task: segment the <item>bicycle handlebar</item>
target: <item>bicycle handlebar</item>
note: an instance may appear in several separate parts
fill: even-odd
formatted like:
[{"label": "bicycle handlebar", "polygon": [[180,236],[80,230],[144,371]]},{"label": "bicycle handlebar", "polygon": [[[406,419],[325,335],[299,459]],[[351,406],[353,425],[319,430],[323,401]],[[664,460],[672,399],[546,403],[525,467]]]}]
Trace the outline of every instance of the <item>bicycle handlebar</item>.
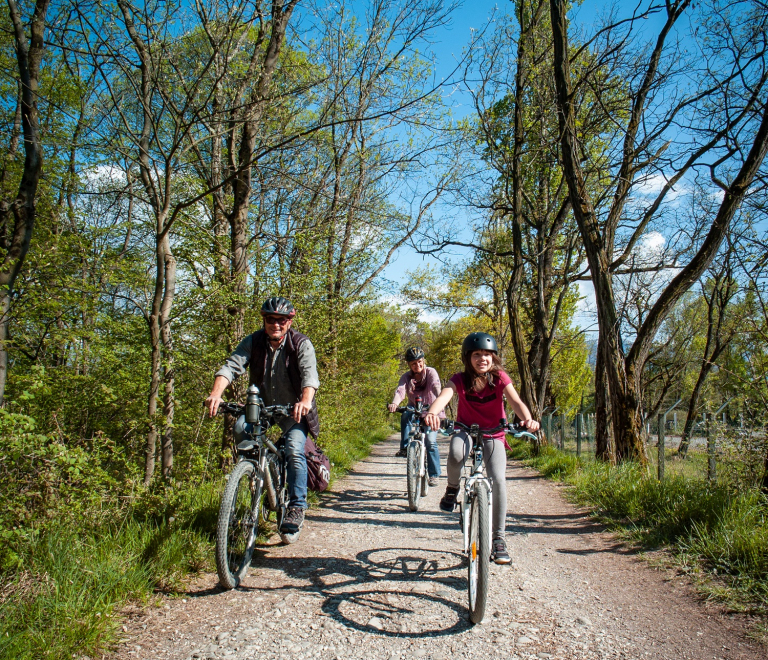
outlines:
[{"label": "bicycle handlebar", "polygon": [[406,407],[398,408],[393,412],[397,413],[402,414],[409,411],[412,412],[416,412],[422,415],[427,413],[428,408],[423,408],[419,410],[412,406],[408,406]]},{"label": "bicycle handlebar", "polygon": [[[294,404],[284,405],[262,406],[261,413],[266,416],[279,417],[281,416],[288,417],[292,416]],[[245,413],[245,404],[223,401],[219,406],[219,410],[238,416]]]},{"label": "bicycle handlebar", "polygon": [[466,431],[470,433],[477,432],[481,433],[485,437],[489,437],[489,434],[495,433],[502,430],[516,437],[520,437],[527,435],[535,439],[536,436],[527,429],[519,424],[505,422],[500,424],[496,427],[491,429],[479,429],[476,425],[468,426],[457,421],[445,419],[441,424],[441,427],[449,431],[455,428]]}]

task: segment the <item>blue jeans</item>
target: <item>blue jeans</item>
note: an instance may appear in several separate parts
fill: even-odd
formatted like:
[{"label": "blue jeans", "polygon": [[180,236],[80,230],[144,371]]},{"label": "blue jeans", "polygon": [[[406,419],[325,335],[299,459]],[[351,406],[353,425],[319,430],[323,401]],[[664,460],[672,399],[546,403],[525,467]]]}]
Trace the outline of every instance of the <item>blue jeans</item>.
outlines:
[{"label": "blue jeans", "polygon": [[[437,442],[437,431],[427,431],[425,438],[425,445],[427,452],[427,471],[429,477],[439,477],[441,473],[439,450]],[[414,420],[415,411],[406,411],[401,414],[401,443],[400,448],[404,451],[407,447],[408,441],[411,431],[412,424],[418,424],[418,419]]]},{"label": "blue jeans", "polygon": [[307,509],[307,465],[304,450],[308,432],[308,427],[305,420],[295,424],[284,434],[286,438],[285,447],[285,453],[287,468],[287,476],[289,499],[289,507],[298,507],[302,509]]},{"label": "blue jeans", "polygon": [[[286,439],[284,448],[287,471],[287,476],[289,500],[288,507],[308,508],[307,501],[307,466],[304,448],[308,433],[308,428],[306,420],[293,425],[284,435]],[[243,439],[243,432],[251,433],[252,425],[245,422],[245,417],[241,416],[237,421],[234,430],[236,443]]]}]

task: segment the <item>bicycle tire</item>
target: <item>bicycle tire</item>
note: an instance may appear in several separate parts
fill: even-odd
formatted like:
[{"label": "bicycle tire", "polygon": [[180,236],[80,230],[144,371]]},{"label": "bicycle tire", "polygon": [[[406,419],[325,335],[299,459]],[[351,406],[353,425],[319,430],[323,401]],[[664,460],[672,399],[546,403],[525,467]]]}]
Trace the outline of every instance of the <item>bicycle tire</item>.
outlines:
[{"label": "bicycle tire", "polygon": [[420,455],[419,465],[424,468],[424,473],[421,479],[421,497],[424,498],[428,496],[429,488],[429,479],[427,467],[426,454],[426,448],[424,444],[421,444],[419,453]]},{"label": "bicycle tire", "polygon": [[488,592],[490,571],[489,497],[487,487],[481,482],[477,482],[475,488],[470,507],[469,539],[468,595],[470,620],[475,624],[480,623],[484,617]]},{"label": "bicycle tire", "polygon": [[407,485],[409,509],[412,511],[418,511],[421,488],[419,472],[419,460],[418,443],[414,442],[408,444],[407,453]]},{"label": "bicycle tire", "polygon": [[216,563],[220,586],[226,589],[232,589],[238,586],[247,573],[253,553],[258,532],[258,516],[261,503],[262,487],[254,477],[256,471],[254,465],[249,461],[240,461],[231,472],[223,493],[218,517],[216,541]]}]

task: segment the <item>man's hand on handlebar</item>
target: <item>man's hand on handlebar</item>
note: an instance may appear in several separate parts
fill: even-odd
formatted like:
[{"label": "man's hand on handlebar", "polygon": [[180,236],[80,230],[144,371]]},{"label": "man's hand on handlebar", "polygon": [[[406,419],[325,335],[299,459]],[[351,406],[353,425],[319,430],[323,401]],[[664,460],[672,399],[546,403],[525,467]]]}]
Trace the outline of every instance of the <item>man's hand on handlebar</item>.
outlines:
[{"label": "man's hand on handlebar", "polygon": [[218,411],[219,407],[223,401],[222,396],[215,396],[212,394],[205,400],[204,405],[208,410],[210,419],[216,416]]},{"label": "man's hand on handlebar", "polygon": [[310,404],[300,401],[294,404],[292,414],[293,418],[296,422],[300,422],[303,416],[309,412],[311,408],[311,402]]}]

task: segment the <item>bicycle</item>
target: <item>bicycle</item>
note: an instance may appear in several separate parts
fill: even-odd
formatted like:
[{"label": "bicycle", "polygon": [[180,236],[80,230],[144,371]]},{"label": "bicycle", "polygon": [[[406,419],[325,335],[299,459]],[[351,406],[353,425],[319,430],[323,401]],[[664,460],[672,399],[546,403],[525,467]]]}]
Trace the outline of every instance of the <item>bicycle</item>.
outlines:
[{"label": "bicycle", "polygon": [[[223,401],[219,408],[239,418],[243,416],[250,429],[244,428],[245,439],[237,445],[238,461],[228,478],[222,497],[218,518],[216,540],[216,564],[220,585],[226,589],[232,589],[238,586],[247,573],[258,536],[259,516],[266,523],[275,512],[278,532],[286,513],[289,499],[287,489],[287,468],[283,449],[285,440],[284,435],[274,444],[265,434],[283,418],[292,416],[293,405],[265,406],[256,386],[250,385],[246,405]],[[287,544],[296,542],[299,532],[292,534],[280,533],[281,540]]]},{"label": "bicycle", "polygon": [[518,438],[527,436],[535,440],[535,436],[522,427],[502,420],[499,426],[493,429],[480,429],[477,424],[469,426],[450,420],[444,420],[442,426],[445,432],[451,434],[456,428],[468,432],[473,442],[471,452],[473,459],[470,469],[466,464],[462,471],[463,486],[460,486],[460,497],[458,501],[460,513],[460,524],[463,535],[463,552],[468,558],[468,593],[470,620],[476,624],[481,622],[484,616],[489,586],[489,569],[491,553],[491,533],[492,485],[490,480],[485,474],[483,459],[483,439],[499,431],[503,430]]},{"label": "bicycle", "polygon": [[429,486],[429,481],[427,469],[426,450],[425,443],[427,428],[420,414],[426,411],[422,404],[421,397],[416,397],[416,406],[408,406],[394,411],[401,414],[410,411],[419,416],[419,421],[418,425],[412,423],[407,448],[407,487],[409,507],[411,511],[418,511],[420,498],[428,496]]}]

